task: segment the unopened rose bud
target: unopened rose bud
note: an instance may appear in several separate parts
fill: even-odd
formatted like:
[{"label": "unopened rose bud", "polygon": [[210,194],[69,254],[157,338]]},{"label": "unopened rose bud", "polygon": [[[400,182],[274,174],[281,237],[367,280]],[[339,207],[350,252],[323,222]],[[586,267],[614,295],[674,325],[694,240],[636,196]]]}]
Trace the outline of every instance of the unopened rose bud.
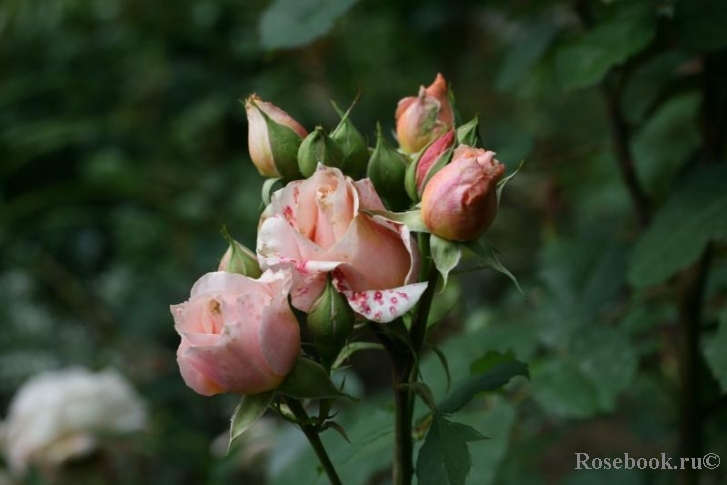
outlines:
[{"label": "unopened rose bud", "polygon": [[354,313],[344,296],[335,289],[329,278],[321,294],[311,307],[307,317],[307,323],[308,329],[315,341],[315,347],[325,367],[329,368],[334,361],[345,344],[353,329]]},{"label": "unopened rose bud", "polygon": [[[438,138],[423,151],[416,163],[414,170],[414,178],[416,183],[415,198],[413,199],[418,201],[428,180],[436,173],[444,167],[451,160],[454,147],[455,138],[455,134],[454,130],[449,130]],[[415,192],[409,187],[410,196]]]},{"label": "unopened rose bud", "polygon": [[388,207],[393,210],[405,210],[409,205],[409,201],[405,191],[404,182],[407,166],[410,161],[408,157],[395,149],[383,138],[380,125],[377,128],[377,143],[369,161],[367,175],[373,184],[376,191],[386,202]]},{"label": "unopened rose bud", "polygon": [[324,130],[320,127],[316,127],[316,129],[307,136],[300,145],[297,156],[299,169],[304,177],[310,177],[316,170],[319,163],[326,166],[340,168],[343,162],[344,156],[340,146],[329,136],[325,134]]},{"label": "unopened rose bud", "polygon": [[423,221],[429,230],[434,234],[445,239],[457,241],[469,241],[475,239],[486,231],[494,221],[497,213],[497,184],[506,169],[494,158],[495,152],[460,145],[454,152],[452,161],[430,179],[423,191],[421,207]]},{"label": "unopened rose bud", "polygon": [[428,87],[421,86],[418,97],[406,97],[399,101],[396,112],[396,131],[401,150],[407,153],[415,153],[419,151],[453,124],[454,118],[448,95],[447,83],[442,75],[438,74],[434,82]]},{"label": "unopened rose bud", "polygon": [[227,234],[226,229],[222,231],[230,246],[224,254],[219,264],[218,271],[223,271],[240,274],[255,279],[260,277],[262,273],[255,253],[243,245],[233,239]]},{"label": "unopened rose bud", "polygon": [[339,124],[333,131],[330,136],[341,148],[343,156],[341,167],[342,172],[356,180],[360,178],[365,173],[369,156],[369,150],[366,140],[356,127],[352,123],[347,112],[342,118]]},{"label": "unopened rose bud", "polygon": [[302,140],[308,133],[301,125],[284,111],[271,103],[263,101],[254,93],[244,102],[249,126],[248,135],[248,146],[251,159],[262,176],[270,178],[281,178],[288,181],[300,178],[297,161],[297,153]]}]

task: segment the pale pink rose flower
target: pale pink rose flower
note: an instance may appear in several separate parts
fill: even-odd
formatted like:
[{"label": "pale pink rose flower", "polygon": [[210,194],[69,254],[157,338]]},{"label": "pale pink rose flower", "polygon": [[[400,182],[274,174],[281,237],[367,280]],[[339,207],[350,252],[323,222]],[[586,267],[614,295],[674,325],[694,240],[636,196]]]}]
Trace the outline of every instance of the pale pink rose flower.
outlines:
[{"label": "pale pink rose flower", "polygon": [[262,111],[274,122],[288,127],[300,136],[301,140],[308,135],[307,130],[288,114],[288,113],[271,103],[264,101],[253,93],[245,102],[245,107],[248,123],[248,148],[251,159],[261,175],[270,178],[276,178],[281,177],[281,173],[276,166],[272,148],[270,135],[266,121],[260,111]]},{"label": "pale pink rose flower", "polygon": [[329,272],[332,277],[334,285],[346,298],[354,311],[373,321],[388,322],[409,311],[418,300],[426,287],[426,283],[416,283],[419,270],[419,253],[406,226],[388,221],[379,216],[367,215],[364,210],[381,210],[385,207],[368,178],[355,182],[336,168],[320,165],[310,179],[295,181],[273,194],[272,201],[262,215],[258,233],[257,252],[262,268],[289,269],[293,272],[292,305],[306,313],[323,290]]},{"label": "pale pink rose flower", "polygon": [[299,353],[300,341],[299,325],[288,304],[287,298],[290,282],[290,275],[268,271],[257,280],[238,274],[217,271],[206,274],[193,285],[189,301],[170,307],[175,323],[175,328],[181,337],[177,358],[182,376],[187,385],[200,394],[208,396],[224,392],[255,394],[274,389],[279,386],[292,367]]},{"label": "pale pink rose flower", "polygon": [[490,227],[496,217],[498,205],[497,198],[497,184],[505,171],[505,167],[494,158],[495,152],[460,144],[455,150],[452,161],[433,176],[426,185],[422,195],[421,210],[423,222],[432,233],[445,239],[457,241],[470,241],[480,236]]},{"label": "pale pink rose flower", "polygon": [[98,447],[103,437],[143,430],[146,425],[147,418],[146,407],[138,394],[121,374],[111,369],[96,373],[81,367],[61,370],[47,371],[34,376],[22,385],[10,402],[6,419],[0,426],[0,449],[3,453],[11,470],[16,474],[23,474],[31,464],[52,469],[71,459],[90,453]]},{"label": "pale pink rose flower", "polygon": [[453,111],[449,101],[449,95],[446,81],[441,74],[437,74],[435,81],[428,87],[421,86],[418,95],[404,98],[399,101],[395,115],[397,137],[401,150],[407,153],[416,153],[454,124],[454,117]]}]

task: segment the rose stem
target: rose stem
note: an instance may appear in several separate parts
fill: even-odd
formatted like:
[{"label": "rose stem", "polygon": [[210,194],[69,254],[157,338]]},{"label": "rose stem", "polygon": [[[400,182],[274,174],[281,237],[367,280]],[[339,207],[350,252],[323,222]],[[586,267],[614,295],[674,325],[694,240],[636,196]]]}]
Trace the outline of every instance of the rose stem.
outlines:
[{"label": "rose stem", "polygon": [[300,401],[294,399],[288,398],[284,400],[293,414],[299,421],[299,425],[312,447],[331,484],[332,485],[343,485],[328,454],[319,436],[319,428],[317,424],[312,424],[308,415]]}]

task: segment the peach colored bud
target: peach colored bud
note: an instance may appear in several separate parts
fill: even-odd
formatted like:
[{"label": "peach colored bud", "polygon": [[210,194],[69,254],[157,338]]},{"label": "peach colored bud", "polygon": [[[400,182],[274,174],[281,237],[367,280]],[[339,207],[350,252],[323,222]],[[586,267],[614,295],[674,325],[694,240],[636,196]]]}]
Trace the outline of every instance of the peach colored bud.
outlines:
[{"label": "peach colored bud", "polygon": [[300,343],[299,325],[288,304],[289,275],[268,271],[256,280],[236,273],[216,272],[206,274],[194,284],[189,301],[170,307],[181,341],[177,354],[178,365],[185,383],[197,393],[208,396],[224,392],[233,392],[241,394],[256,394],[277,388],[292,368],[299,353]]},{"label": "peach colored bud", "polygon": [[432,233],[445,239],[457,241],[470,241],[484,233],[494,221],[497,211],[497,184],[506,169],[494,158],[495,152],[460,144],[454,152],[452,161],[433,176],[424,188],[421,207],[423,221]]},{"label": "peach colored bud", "polygon": [[453,124],[454,116],[449,100],[446,80],[441,74],[437,74],[435,81],[428,87],[421,86],[417,97],[406,97],[399,101],[395,115],[397,136],[402,151],[409,153],[415,153],[419,151]]},{"label": "peach colored bud", "polygon": [[435,164],[443,155],[446,156],[449,149],[453,146],[455,139],[455,134],[454,130],[450,130],[441,136],[428,147],[422,154],[417,163],[416,174],[417,192],[421,194],[430,171]]},{"label": "peach colored bud", "polygon": [[308,135],[307,131],[295,120],[284,111],[273,104],[262,100],[254,93],[244,102],[249,126],[248,133],[248,147],[251,159],[261,175],[270,178],[285,178],[294,179],[298,172],[297,163],[297,152],[302,139]]}]

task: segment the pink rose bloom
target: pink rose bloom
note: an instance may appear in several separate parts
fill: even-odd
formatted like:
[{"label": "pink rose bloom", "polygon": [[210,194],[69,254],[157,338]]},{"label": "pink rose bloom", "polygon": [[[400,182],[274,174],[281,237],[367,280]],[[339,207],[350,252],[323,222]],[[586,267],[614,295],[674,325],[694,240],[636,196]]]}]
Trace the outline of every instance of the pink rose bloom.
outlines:
[{"label": "pink rose bloom", "polygon": [[506,169],[494,157],[494,152],[461,144],[455,149],[451,163],[445,166],[430,179],[423,191],[421,206],[422,219],[432,233],[445,239],[457,241],[469,241],[475,239],[485,232],[494,221],[497,213],[497,184]]},{"label": "pink rose bloom", "polygon": [[299,325],[288,304],[287,298],[291,276],[280,273],[266,272],[257,280],[238,274],[218,271],[204,275],[192,287],[190,300],[170,307],[175,323],[175,328],[181,337],[177,358],[182,376],[188,386],[198,393],[208,396],[224,392],[255,394],[274,389],[279,386],[292,367],[299,353],[300,341]]},{"label": "pink rose bloom", "polygon": [[292,302],[295,307],[306,312],[324,289],[327,274],[331,273],[334,285],[346,298],[354,311],[375,322],[388,322],[411,310],[426,287],[426,283],[416,283],[419,270],[419,255],[406,226],[388,221],[379,216],[369,216],[363,210],[383,210],[384,206],[369,179],[354,181],[335,168],[320,165],[310,179],[295,181],[273,194],[272,201],[263,214],[258,232],[257,253],[262,268],[289,269],[293,272]]},{"label": "pink rose bloom", "polygon": [[407,153],[416,153],[454,124],[454,115],[449,100],[448,90],[446,81],[441,74],[437,74],[435,81],[428,87],[421,86],[418,95],[404,98],[399,101],[395,115],[396,121],[396,129],[398,141],[402,150]]}]

